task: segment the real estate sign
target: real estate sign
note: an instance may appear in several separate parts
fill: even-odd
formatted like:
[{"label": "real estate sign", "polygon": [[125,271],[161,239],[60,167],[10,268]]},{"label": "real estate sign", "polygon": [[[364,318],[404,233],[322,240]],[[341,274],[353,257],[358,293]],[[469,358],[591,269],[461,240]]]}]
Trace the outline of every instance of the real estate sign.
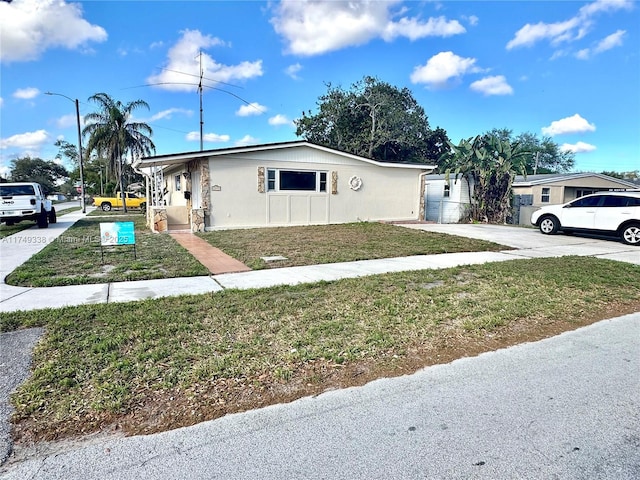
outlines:
[{"label": "real estate sign", "polygon": [[115,222],[111,223],[100,223],[101,246],[126,245],[135,245],[134,222]]}]

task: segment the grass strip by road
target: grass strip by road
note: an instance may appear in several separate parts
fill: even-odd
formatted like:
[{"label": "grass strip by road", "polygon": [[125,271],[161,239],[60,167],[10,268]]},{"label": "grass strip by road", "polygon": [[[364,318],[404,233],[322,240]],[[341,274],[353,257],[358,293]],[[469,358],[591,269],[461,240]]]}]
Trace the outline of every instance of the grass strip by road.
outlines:
[{"label": "grass strip by road", "polygon": [[208,275],[208,270],[202,265],[170,236],[152,233],[145,225],[145,217],[140,215],[119,216],[117,221],[134,221],[136,240],[136,250],[134,254],[133,246],[105,247],[103,264],[101,258],[100,235],[100,225],[104,218],[85,218],[78,221],[59,237],[11,273],[5,281],[11,285],[37,287],[99,283],[204,275]]},{"label": "grass strip by road", "polygon": [[[275,268],[385,258],[458,252],[489,251],[509,250],[509,247],[486,241],[417,230],[376,222],[359,222],[348,224],[293,227],[284,227],[206,232],[198,235],[211,244],[244,263],[252,269]],[[287,259],[273,262],[266,262],[260,257],[281,256]]]},{"label": "grass strip by road", "polygon": [[448,269],[388,274],[323,283],[242,291],[229,290],[213,294],[167,298],[122,304],[104,304],[38,311],[0,314],[1,331],[33,326],[46,326],[46,334],[35,349],[32,374],[12,398],[17,437],[25,441],[63,437],[94,432],[117,425],[128,433],[149,433],[192,424],[226,414],[319,393],[327,389],[361,384],[374,378],[407,373],[428,365],[525,341],[535,340],[618,314],[640,309],[640,267],[596,258],[566,257],[508,261]]},{"label": "grass strip by road", "polygon": [[[145,216],[140,214],[126,215],[100,212],[79,221],[60,237],[9,275],[6,281],[9,285],[39,287],[195,276],[209,274],[208,270],[193,258],[187,251],[168,235],[152,233],[145,225]],[[494,243],[436,233],[418,231],[381,223],[359,223],[355,224],[235,230],[201,235],[210,243],[255,269],[264,268],[267,264],[259,257],[280,254],[289,259],[268,265],[272,267],[351,261],[355,260],[465,251],[495,251],[509,248]],[[132,247],[119,247],[117,252],[105,253],[104,265],[101,261],[99,222],[130,221],[135,222],[137,259],[134,259]]]}]

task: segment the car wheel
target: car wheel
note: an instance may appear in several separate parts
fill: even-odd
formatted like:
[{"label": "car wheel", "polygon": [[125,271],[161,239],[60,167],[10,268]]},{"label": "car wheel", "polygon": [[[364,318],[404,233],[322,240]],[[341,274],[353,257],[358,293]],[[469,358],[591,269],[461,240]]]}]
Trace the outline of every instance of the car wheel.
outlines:
[{"label": "car wheel", "polygon": [[625,243],[629,245],[640,245],[640,223],[634,223],[626,225],[622,228],[621,233],[621,240]]},{"label": "car wheel", "polygon": [[541,219],[539,224],[539,228],[542,233],[547,235],[554,234],[558,231],[560,225],[558,219],[553,216],[546,216]]},{"label": "car wheel", "polygon": [[112,207],[110,203],[106,202],[105,202],[101,204],[101,209],[106,212],[111,211]]},{"label": "car wheel", "polygon": [[47,228],[48,226],[48,214],[44,208],[44,206],[43,205],[37,219],[37,224],[38,228]]},{"label": "car wheel", "polygon": [[49,223],[53,224],[57,223],[57,215],[54,207],[53,209],[53,206],[49,214]]}]

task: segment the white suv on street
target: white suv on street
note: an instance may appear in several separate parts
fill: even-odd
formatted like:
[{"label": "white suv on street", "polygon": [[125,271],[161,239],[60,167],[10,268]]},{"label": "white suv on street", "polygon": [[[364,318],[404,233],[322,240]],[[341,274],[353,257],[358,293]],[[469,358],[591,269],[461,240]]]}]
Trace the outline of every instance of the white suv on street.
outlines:
[{"label": "white suv on street", "polygon": [[631,245],[640,245],[640,191],[629,191],[625,192],[601,192],[581,197],[565,204],[545,206],[534,212],[531,218],[531,223],[539,228],[543,234],[553,234],[559,231],[568,232],[585,232],[598,234],[618,236],[624,243]]}]

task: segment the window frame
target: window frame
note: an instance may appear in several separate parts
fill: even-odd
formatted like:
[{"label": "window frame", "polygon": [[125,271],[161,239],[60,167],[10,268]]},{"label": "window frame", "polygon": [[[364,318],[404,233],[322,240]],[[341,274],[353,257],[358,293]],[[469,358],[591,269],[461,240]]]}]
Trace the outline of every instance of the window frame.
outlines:
[{"label": "window frame", "polygon": [[550,203],[550,195],[551,191],[550,187],[542,187],[541,192],[541,203]]},{"label": "window frame", "polygon": [[[328,188],[328,171],[324,170],[312,170],[286,168],[266,168],[266,191],[275,193],[288,192],[326,193]],[[314,178],[314,188],[281,188],[282,183],[282,175],[288,173],[313,174]]]}]

